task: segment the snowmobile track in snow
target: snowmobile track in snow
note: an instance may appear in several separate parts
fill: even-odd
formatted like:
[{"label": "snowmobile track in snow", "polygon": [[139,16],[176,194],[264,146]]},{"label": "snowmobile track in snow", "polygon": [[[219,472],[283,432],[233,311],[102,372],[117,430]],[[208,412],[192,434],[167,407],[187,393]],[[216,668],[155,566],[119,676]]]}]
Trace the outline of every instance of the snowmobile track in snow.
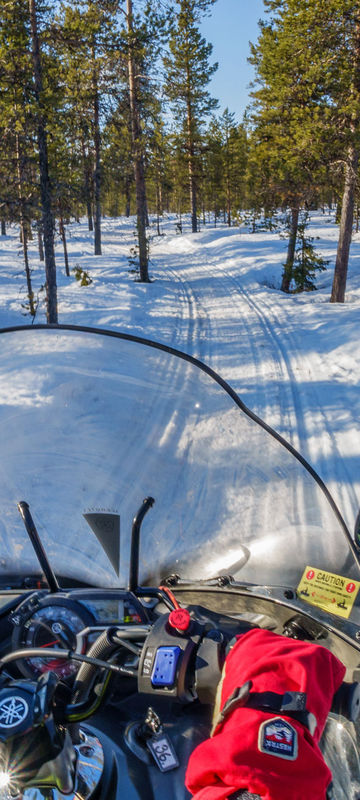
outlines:
[{"label": "snowmobile track in snow", "polygon": [[[264,296],[264,291],[251,293],[243,284],[240,276],[234,276],[229,268],[214,263],[207,249],[196,265],[197,278],[195,289],[187,267],[180,265],[168,270],[181,286],[182,302],[188,302],[188,328],[185,343],[183,337],[177,345],[193,355],[207,362],[234,386],[248,405],[293,444],[320,473],[327,484],[332,484],[333,491],[338,486],[338,502],[342,508],[357,508],[357,500],[350,473],[338,447],[332,426],[317,390],[317,377],[310,369],[308,382],[304,381],[304,373],[306,369],[291,320],[281,298]],[[214,282],[216,286],[216,304],[221,303],[222,311],[235,318],[231,342],[224,342],[220,325],[214,312]],[[327,466],[329,449],[336,455],[336,477],[329,475]],[[237,364],[236,378],[228,374],[227,363],[229,346],[232,353],[232,364]],[[312,444],[314,415],[317,421],[316,447]],[[249,387],[249,371],[251,375],[251,399],[247,398]],[[241,273],[241,261],[238,268]]]}]

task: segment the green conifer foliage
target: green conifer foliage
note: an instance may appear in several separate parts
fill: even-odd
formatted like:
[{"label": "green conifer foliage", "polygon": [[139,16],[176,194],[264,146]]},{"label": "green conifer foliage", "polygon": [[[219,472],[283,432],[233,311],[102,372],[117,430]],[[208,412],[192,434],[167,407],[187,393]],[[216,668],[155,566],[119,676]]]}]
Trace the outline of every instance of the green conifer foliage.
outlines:
[{"label": "green conifer foliage", "polygon": [[152,71],[157,60],[161,41],[166,27],[167,14],[161,11],[161,2],[146,0],[142,8],[138,0],[126,0],[126,21],[124,39],[127,68],[131,139],[135,189],[139,264],[139,278],[141,282],[149,282],[148,267],[148,254],[149,250],[146,229],[149,221],[148,214],[146,176],[146,146],[148,139],[147,126],[154,106],[151,97],[154,85]]},{"label": "green conifer foliage", "polygon": [[54,32],[58,39],[57,49],[61,63],[65,90],[65,109],[68,144],[77,164],[81,166],[81,177],[77,167],[74,193],[85,200],[90,228],[94,227],[94,255],[101,255],[101,244],[102,156],[102,131],[107,118],[112,111],[112,105],[118,89],[119,75],[119,37],[113,12],[118,3],[109,3],[104,0],[75,0],[71,3],[63,2],[57,18],[57,28]]},{"label": "green conifer foliage", "polygon": [[223,159],[223,181],[226,200],[226,220],[228,225],[231,225],[233,212],[238,213],[243,206],[245,191],[245,178],[247,158],[247,139],[245,130],[243,125],[236,125],[235,116],[227,107],[219,119],[222,137]]},{"label": "green conifer foliage", "polygon": [[22,305],[34,316],[36,311],[31,276],[31,270],[28,254],[28,240],[31,235],[31,226],[38,213],[38,189],[36,175],[37,156],[35,147],[36,129],[36,107],[33,89],[33,72],[31,58],[29,14],[29,6],[25,0],[11,0],[2,10],[0,21],[0,154],[0,195],[4,215],[8,220],[18,222],[20,226],[27,290],[27,302]]},{"label": "green conifer foliage", "polygon": [[104,204],[104,208],[109,215],[116,216],[123,214],[129,217],[134,206],[134,173],[132,160],[130,126],[129,109],[120,104],[114,111],[104,129],[102,138],[103,144]]},{"label": "green conifer foliage", "polygon": [[48,74],[45,64],[44,32],[47,28],[52,11],[52,7],[35,0],[29,0],[29,11],[30,33],[33,79],[33,88],[35,103],[35,116],[37,135],[38,163],[40,195],[42,218],[42,226],[44,242],[46,286],[46,310],[48,323],[58,323],[56,270],[54,242],[54,224],[52,190],[49,171],[48,140],[49,130],[49,117],[53,95],[52,91],[49,92]]},{"label": "green conifer foliage", "polygon": [[294,291],[299,292],[316,290],[316,274],[325,270],[329,262],[315,252],[315,248],[313,244],[314,238],[307,233],[307,229],[309,222],[309,214],[305,213],[298,225],[297,236],[297,241],[295,249],[292,276],[292,280],[295,286]]},{"label": "green conifer foliage", "polygon": [[[332,301],[343,301],[352,225],[358,161],[360,109],[360,14],[358,3],[348,0],[264,0],[265,6],[271,13],[270,21],[261,25],[259,42],[252,50],[252,60],[256,68],[258,87],[254,93],[250,164],[250,182],[258,205],[282,205],[291,207],[294,221],[304,203],[314,204],[329,194],[329,188],[342,181],[344,185],[338,252],[332,296]],[[293,247],[285,266],[283,288],[288,288],[292,270]]]},{"label": "green conifer foliage", "polygon": [[209,124],[204,143],[203,170],[203,191],[206,207],[209,213],[212,212],[215,226],[220,217],[224,215],[226,204],[226,199],[224,191],[224,184],[223,180],[224,174],[223,141],[221,127],[218,119],[214,117]]}]

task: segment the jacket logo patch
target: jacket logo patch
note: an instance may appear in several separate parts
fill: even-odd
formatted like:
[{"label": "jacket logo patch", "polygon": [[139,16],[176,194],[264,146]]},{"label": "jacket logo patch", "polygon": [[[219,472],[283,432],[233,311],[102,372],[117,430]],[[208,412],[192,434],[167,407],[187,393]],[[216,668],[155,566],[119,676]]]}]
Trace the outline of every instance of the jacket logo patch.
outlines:
[{"label": "jacket logo patch", "polygon": [[298,746],[297,731],[286,721],[279,717],[264,721],[259,728],[258,747],[261,752],[282,758],[292,760],[296,760],[298,753]]}]

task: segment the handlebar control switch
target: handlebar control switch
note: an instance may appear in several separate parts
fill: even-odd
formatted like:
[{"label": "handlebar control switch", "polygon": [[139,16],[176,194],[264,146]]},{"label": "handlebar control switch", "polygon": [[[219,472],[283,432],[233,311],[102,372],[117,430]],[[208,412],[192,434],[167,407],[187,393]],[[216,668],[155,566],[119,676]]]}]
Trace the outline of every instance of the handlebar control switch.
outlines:
[{"label": "handlebar control switch", "polygon": [[138,691],[142,694],[164,696],[175,699],[181,702],[191,702],[196,699],[193,657],[199,644],[203,631],[203,626],[194,618],[189,616],[191,623],[189,629],[179,632],[169,626],[169,613],[160,616],[151,629],[145,641],[138,669]]},{"label": "handlebar control switch", "polygon": [[181,652],[180,646],[162,646],[157,649],[155,656],[151,678],[151,682],[154,687],[167,687],[171,688],[174,686],[176,677],[177,665]]}]

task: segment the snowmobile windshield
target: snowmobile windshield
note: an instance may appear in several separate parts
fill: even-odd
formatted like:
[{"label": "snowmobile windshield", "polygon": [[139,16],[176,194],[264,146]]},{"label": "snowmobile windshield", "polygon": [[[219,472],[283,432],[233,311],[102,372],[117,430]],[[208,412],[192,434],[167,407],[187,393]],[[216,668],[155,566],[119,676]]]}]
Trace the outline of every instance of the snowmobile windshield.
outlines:
[{"label": "snowmobile windshield", "polygon": [[[360,577],[342,525],[318,484],[295,456],[245,412],[229,388],[193,360],[162,347],[126,336],[71,328],[32,327],[1,331],[0,344],[0,510],[0,577],[10,573],[33,574],[40,571],[16,506],[20,500],[28,502],[40,535],[55,572],[98,586],[127,585],[132,519],[146,495],[156,499],[143,524],[140,553],[140,580],[149,584],[173,572],[187,578],[203,580],[228,571],[238,580],[262,584],[297,585],[306,565],[355,578]],[[83,514],[120,515],[120,563],[117,575]]]}]

